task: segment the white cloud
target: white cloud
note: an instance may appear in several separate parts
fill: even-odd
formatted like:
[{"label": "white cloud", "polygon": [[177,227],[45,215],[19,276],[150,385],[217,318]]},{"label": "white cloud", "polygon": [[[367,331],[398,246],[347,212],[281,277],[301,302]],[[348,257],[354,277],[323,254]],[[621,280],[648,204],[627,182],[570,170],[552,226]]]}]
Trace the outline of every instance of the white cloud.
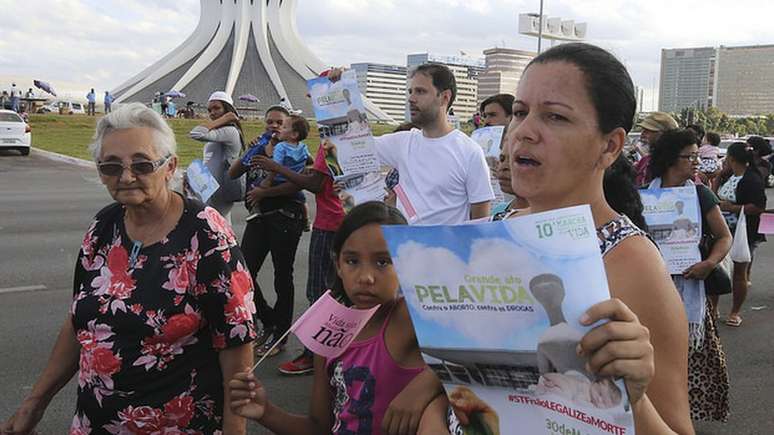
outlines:
[{"label": "white cloud", "polygon": [[[403,286],[406,297],[420,305],[443,306],[448,304],[435,304],[431,299],[425,298],[420,302],[415,292],[406,289],[408,284],[412,289],[414,285],[432,285],[447,286],[451,295],[456,295],[460,284],[466,284],[466,276],[499,276],[503,285],[509,272],[521,277],[524,289],[528,287],[529,280],[540,273],[550,272],[546,267],[519,247],[508,241],[501,239],[479,239],[472,243],[469,262],[465,262],[448,249],[428,246],[415,242],[407,242],[400,246],[393,260]],[[455,311],[452,316],[448,311],[419,310],[420,316],[428,321],[436,322],[441,325],[487,347],[495,347],[502,346],[507,335],[482,333],[482,317],[480,312],[472,311]],[[493,331],[517,331],[528,328],[545,319],[539,304],[535,303],[535,311],[531,313],[524,312],[516,315],[512,312],[487,312],[485,329]]]},{"label": "white cloud", "polygon": [[[83,87],[107,88],[116,86],[162,57],[187,38],[196,26],[199,12],[199,0],[164,2],[152,0],[0,0],[0,9],[15,25],[4,25],[0,42],[0,72],[4,74],[64,82],[83,83]],[[496,45],[535,50],[535,39],[518,36],[518,13],[537,12],[538,0],[332,0],[328,1],[298,0],[298,27],[306,43],[316,51],[321,59],[333,65],[363,61],[404,64],[407,53],[428,51],[453,55],[461,50],[473,56]],[[770,20],[774,7],[769,0],[742,0],[727,2],[652,0],[648,2],[611,0],[546,0],[544,13],[589,23],[589,41],[612,50],[625,61],[637,85],[646,88],[646,103],[650,103],[657,86],[661,49],[690,46],[743,45],[774,43],[774,27]]]}]

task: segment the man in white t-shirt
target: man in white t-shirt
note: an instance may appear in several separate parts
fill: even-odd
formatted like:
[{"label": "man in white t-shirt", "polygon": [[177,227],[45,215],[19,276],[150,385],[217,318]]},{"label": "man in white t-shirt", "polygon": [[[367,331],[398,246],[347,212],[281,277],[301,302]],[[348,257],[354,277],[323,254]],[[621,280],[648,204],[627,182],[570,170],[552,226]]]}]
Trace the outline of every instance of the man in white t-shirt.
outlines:
[{"label": "man in white t-shirt", "polygon": [[419,129],[383,135],[375,138],[377,154],[382,162],[399,170],[399,184],[395,188],[398,207],[412,224],[454,224],[489,216],[490,202],[494,196],[489,180],[489,170],[481,147],[460,131],[453,128],[449,123],[446,115],[456,96],[456,82],[452,72],[445,66],[425,63],[411,72],[408,98],[411,120]]}]

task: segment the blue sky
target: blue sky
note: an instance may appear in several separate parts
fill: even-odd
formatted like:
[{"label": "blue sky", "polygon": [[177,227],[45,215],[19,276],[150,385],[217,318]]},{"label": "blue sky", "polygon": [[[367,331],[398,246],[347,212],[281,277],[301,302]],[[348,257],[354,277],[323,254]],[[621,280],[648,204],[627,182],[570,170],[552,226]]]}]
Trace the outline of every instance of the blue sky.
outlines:
[{"label": "blue sky", "polygon": [[[0,41],[0,88],[6,88],[10,79],[25,83],[34,78],[48,80],[61,89],[78,93],[93,86],[99,91],[116,86],[171,51],[193,31],[198,20],[199,0],[177,0],[173,2],[153,0],[0,0],[4,19]],[[327,1],[299,0],[298,27],[305,41],[324,61],[338,65],[364,61],[405,64],[406,53],[429,51],[451,55],[464,51],[471,55],[479,55],[483,49],[500,46],[535,50],[536,40],[517,35],[517,14],[538,11],[539,0],[331,0]],[[545,0],[545,14],[589,23],[589,41],[612,50],[627,64],[637,84],[646,89],[645,107],[654,104],[653,91],[657,85],[661,48],[688,46],[774,44],[773,6],[769,0],[741,0],[725,2],[651,0],[647,2],[628,0]]]}]

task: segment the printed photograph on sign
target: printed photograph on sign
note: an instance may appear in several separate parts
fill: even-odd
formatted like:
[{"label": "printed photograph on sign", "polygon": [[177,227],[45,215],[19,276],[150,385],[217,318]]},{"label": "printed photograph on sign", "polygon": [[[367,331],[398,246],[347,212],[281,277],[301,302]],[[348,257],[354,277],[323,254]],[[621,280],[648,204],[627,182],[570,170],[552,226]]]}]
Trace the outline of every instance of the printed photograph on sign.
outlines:
[{"label": "printed photograph on sign", "polygon": [[356,71],[348,70],[343,73],[340,80],[332,82],[325,77],[316,78],[308,81],[308,89],[311,97],[321,139],[327,143],[326,148],[336,161],[341,173],[336,175],[349,175],[370,172],[376,172],[380,169],[367,116],[357,82]]},{"label": "printed photograph on sign", "polygon": [[690,266],[701,261],[701,256],[698,248],[702,233],[700,208],[695,186],[671,188],[657,188],[641,190],[640,194],[644,208],[643,215],[648,226],[648,231],[658,245],[671,274],[681,274]]},{"label": "printed photograph on sign", "polygon": [[513,196],[504,194],[497,179],[496,173],[501,152],[501,144],[504,130],[504,126],[494,126],[490,127],[484,127],[474,130],[471,135],[471,139],[480,145],[484,152],[485,158],[490,170],[490,183],[495,195],[494,204],[500,203],[505,201],[509,202],[513,200]]},{"label": "printed photograph on sign", "polygon": [[[450,414],[450,425],[461,433],[509,433],[508,427],[517,427],[528,434],[552,434],[561,426],[569,433],[600,434],[607,433],[634,434],[632,417],[622,382],[593,375],[585,369],[586,361],[577,355],[575,347],[588,329],[580,325],[579,318],[589,306],[610,298],[590,209],[586,205],[491,223],[451,226],[383,227],[424,359],[443,382],[455,413]],[[457,418],[470,403],[477,403],[474,415]]]}]

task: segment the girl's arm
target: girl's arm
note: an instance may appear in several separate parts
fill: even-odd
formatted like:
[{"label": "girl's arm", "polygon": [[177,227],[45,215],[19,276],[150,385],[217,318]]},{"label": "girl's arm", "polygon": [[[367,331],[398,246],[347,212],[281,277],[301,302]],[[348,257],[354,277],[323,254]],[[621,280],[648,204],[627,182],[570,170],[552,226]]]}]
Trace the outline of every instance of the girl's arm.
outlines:
[{"label": "girl's arm", "polygon": [[46,408],[57,392],[63,388],[77,371],[80,353],[80,346],[73,327],[71,315],[68,315],[60,331],[46,367],[35,384],[32,390],[22,403],[18,409],[0,428],[1,433],[26,433],[31,432],[43,416]]},{"label": "girl's arm", "polygon": [[[238,346],[221,350],[218,355],[222,373],[223,379],[231,379],[244,367],[251,364],[252,360],[252,343],[246,343]],[[246,434],[246,422],[245,418],[236,414],[228,407],[224,407],[223,414],[223,431],[224,435],[237,434]],[[224,403],[229,403],[231,392],[229,388],[224,388]]]},{"label": "girl's arm", "polygon": [[[689,411],[688,380],[688,340],[687,321],[682,302],[654,245],[644,238],[636,237],[624,241],[604,259],[611,295],[621,301],[603,301],[603,309],[592,316],[591,321],[606,317],[612,321],[587,333],[581,344],[582,354],[588,357],[592,370],[601,374],[624,377],[632,404],[637,434],[694,434]],[[643,275],[643,269],[650,272]]]},{"label": "girl's arm", "polygon": [[382,431],[387,434],[410,433],[416,432],[425,409],[431,401],[443,393],[443,388],[441,382],[430,368],[426,366],[420,352],[412,322],[410,318],[405,300],[400,298],[391,315],[385,336],[386,347],[394,359],[401,367],[419,367],[424,366],[425,370],[415,377],[392,401],[388,407],[382,422]]},{"label": "girl's arm", "polygon": [[281,435],[318,435],[329,434],[332,424],[331,400],[324,358],[314,356],[314,379],[312,391],[310,415],[300,415],[292,414],[276,406],[268,400],[265,388],[257,379],[248,367],[245,372],[239,373],[228,383],[231,391],[230,406],[234,413],[256,421],[274,433]]}]

